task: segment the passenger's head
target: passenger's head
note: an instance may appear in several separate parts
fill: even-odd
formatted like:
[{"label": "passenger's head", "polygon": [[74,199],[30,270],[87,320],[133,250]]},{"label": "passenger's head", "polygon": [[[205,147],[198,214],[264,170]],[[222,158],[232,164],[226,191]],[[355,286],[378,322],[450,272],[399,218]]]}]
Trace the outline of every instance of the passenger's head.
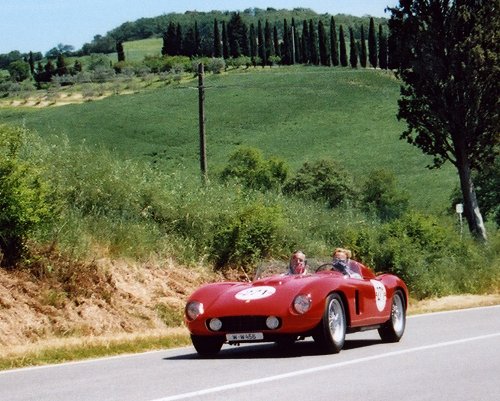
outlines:
[{"label": "passenger's head", "polygon": [[296,251],[292,254],[290,262],[290,269],[293,274],[301,274],[305,272],[305,254],[301,251]]},{"label": "passenger's head", "polygon": [[346,261],[351,258],[352,254],[350,250],[343,248],[336,248],[333,253],[332,256],[333,260],[336,261]]}]

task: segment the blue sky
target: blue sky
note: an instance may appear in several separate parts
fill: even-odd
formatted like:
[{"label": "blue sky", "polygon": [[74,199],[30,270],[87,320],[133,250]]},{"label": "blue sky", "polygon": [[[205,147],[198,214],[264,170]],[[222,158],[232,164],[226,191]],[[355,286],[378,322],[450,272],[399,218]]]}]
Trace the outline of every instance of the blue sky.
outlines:
[{"label": "blue sky", "polygon": [[37,51],[44,53],[61,43],[79,49],[83,44],[91,41],[96,34],[104,35],[109,31],[127,21],[132,21],[144,17],[152,17],[173,12],[222,10],[233,11],[256,7],[264,9],[268,7],[279,9],[292,9],[296,7],[307,7],[319,13],[337,14],[342,13],[358,16],[369,15],[377,17],[390,17],[383,12],[386,7],[398,4],[398,0],[250,0],[230,0],[214,1],[192,0],[133,0],[129,1],[117,0],[0,0],[0,7],[2,19],[0,26],[0,54],[7,53],[13,50],[18,50],[22,52]]}]

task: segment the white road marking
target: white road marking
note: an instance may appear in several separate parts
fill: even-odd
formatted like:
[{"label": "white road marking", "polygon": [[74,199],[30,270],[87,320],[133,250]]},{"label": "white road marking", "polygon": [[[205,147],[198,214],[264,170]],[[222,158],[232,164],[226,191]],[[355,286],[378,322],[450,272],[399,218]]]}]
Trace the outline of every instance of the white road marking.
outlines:
[{"label": "white road marking", "polygon": [[432,349],[444,347],[475,341],[488,339],[500,336],[500,332],[491,334],[480,336],[445,342],[390,352],[363,358],[326,365],[316,367],[263,378],[245,381],[221,386],[214,387],[196,391],[161,398],[149,401],[167,401],[180,400],[233,389],[274,381],[317,372],[332,369],[373,360],[395,356]]}]

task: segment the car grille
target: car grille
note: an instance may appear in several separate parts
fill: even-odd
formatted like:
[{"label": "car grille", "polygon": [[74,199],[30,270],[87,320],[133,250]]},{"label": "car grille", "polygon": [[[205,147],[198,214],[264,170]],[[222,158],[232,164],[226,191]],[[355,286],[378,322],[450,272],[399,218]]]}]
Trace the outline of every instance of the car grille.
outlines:
[{"label": "car grille", "polygon": [[[267,316],[229,316],[220,318],[222,322],[222,327],[220,331],[227,332],[242,332],[255,331],[270,330],[266,325]],[[281,325],[281,319],[279,319],[280,323],[278,329]]]}]

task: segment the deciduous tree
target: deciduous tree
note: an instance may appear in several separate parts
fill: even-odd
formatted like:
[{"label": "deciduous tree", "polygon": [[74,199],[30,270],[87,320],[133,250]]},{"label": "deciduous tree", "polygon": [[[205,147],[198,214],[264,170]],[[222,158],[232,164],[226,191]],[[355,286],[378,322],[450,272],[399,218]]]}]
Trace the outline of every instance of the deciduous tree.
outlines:
[{"label": "deciduous tree", "polygon": [[402,81],[398,118],[406,120],[407,128],[400,137],[424,152],[434,157],[432,167],[439,167],[448,161],[454,165],[458,172],[464,205],[464,212],[471,234],[477,239],[485,241],[487,237],[474,186],[472,172],[492,165],[499,153],[500,111],[500,0],[436,0],[432,1],[418,0],[408,0],[391,9],[391,35],[398,40],[398,49],[409,49],[400,60],[397,72]]}]

